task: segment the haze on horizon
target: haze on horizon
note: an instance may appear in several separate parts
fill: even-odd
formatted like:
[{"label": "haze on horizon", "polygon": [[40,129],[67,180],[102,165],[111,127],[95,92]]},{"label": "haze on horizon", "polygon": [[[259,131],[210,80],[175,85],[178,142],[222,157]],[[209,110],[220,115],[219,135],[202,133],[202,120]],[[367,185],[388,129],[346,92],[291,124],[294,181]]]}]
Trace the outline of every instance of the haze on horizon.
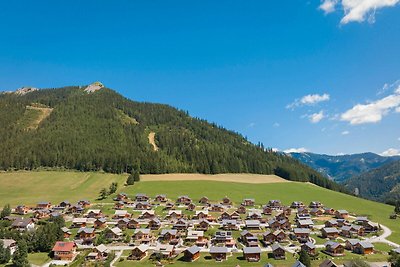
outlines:
[{"label": "haze on horizon", "polygon": [[166,103],[245,135],[254,143],[261,142],[266,146],[281,150],[306,151],[329,154],[356,153],[369,151],[386,155],[400,155],[400,0],[389,0],[257,1],[203,1],[199,2],[179,1],[117,1],[54,2],[50,1],[33,2],[24,0],[2,2],[0,12],[0,91],[14,90],[22,86],[32,86],[40,88],[62,87],[68,85],[85,85],[98,80],[132,100]]}]

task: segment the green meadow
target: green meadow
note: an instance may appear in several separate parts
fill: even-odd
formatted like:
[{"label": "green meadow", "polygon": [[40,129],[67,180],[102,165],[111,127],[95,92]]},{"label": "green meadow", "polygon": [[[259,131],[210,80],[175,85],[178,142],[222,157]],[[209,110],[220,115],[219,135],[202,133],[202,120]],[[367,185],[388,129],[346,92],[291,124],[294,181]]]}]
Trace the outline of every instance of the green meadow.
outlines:
[{"label": "green meadow", "polygon": [[[288,183],[277,183],[255,184],[209,181],[145,181],[139,182],[132,186],[123,186],[126,180],[126,175],[120,175],[91,172],[55,171],[35,171],[33,172],[22,172],[0,173],[0,206],[9,203],[14,206],[20,204],[34,204],[40,201],[50,201],[54,204],[64,200],[75,201],[83,198],[98,202],[96,199],[101,188],[107,187],[113,182],[117,182],[119,186],[118,192],[124,192],[133,195],[137,193],[145,193],[152,197],[158,194],[167,194],[168,198],[174,199],[180,195],[188,195],[196,201],[204,195],[216,202],[221,200],[225,196],[229,196],[234,202],[239,203],[245,198],[255,198],[257,204],[261,205],[272,199],[278,199],[287,205],[294,201],[302,201],[306,204],[314,200],[320,201],[325,205],[337,209],[345,209],[354,214],[368,216],[371,220],[386,225],[394,232],[388,239],[395,242],[400,243],[400,220],[392,220],[388,217],[393,211],[393,207],[388,205],[362,199],[329,190],[307,183],[292,182]],[[102,202],[111,202],[111,196]]]}]

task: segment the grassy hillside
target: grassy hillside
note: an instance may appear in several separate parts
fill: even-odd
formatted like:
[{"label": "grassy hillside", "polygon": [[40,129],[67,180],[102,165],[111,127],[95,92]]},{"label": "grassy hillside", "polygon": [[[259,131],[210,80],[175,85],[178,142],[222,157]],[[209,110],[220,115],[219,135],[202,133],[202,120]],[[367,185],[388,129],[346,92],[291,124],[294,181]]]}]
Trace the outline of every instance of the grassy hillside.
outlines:
[{"label": "grassy hillside", "polygon": [[[113,181],[118,182],[120,186],[118,190],[130,194],[145,193],[151,196],[165,193],[168,197],[173,199],[180,195],[188,195],[194,199],[198,199],[204,195],[215,201],[221,200],[223,196],[228,196],[238,203],[247,197],[255,198],[257,204],[264,204],[271,199],[279,199],[285,204],[289,204],[293,201],[302,201],[307,203],[313,200],[318,200],[335,209],[345,209],[358,215],[367,215],[372,220],[388,226],[393,232],[389,239],[395,242],[400,243],[400,224],[398,220],[390,220],[389,216],[393,210],[392,206],[366,200],[322,188],[309,183],[292,182],[255,184],[213,181],[143,181],[127,187],[122,186],[127,176],[110,174],[75,172],[50,172],[32,172],[0,173],[0,205],[7,203],[15,205],[23,203],[28,204],[43,200],[55,202],[66,200],[75,201],[82,198],[94,201],[101,188],[108,185]],[[105,202],[111,202],[108,198]]]},{"label": "grassy hillside", "polygon": [[285,155],[266,150],[262,144],[254,145],[239,134],[209,122],[189,116],[188,113],[166,105],[149,103],[141,103],[127,99],[111,89],[104,88],[88,94],[83,88],[75,86],[56,89],[44,89],[21,95],[10,93],[0,95],[0,170],[30,170],[42,167],[59,167],[84,171],[104,171],[114,173],[123,173],[138,169],[143,173],[240,173],[276,174],[288,180],[309,181],[327,188],[338,190],[342,188],[310,168]]}]

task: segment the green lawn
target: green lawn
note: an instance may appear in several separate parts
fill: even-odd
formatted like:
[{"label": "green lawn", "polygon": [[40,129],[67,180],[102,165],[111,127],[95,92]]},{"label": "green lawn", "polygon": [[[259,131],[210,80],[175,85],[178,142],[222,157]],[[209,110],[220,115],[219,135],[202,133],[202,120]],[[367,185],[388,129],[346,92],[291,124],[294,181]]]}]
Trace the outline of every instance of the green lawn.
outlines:
[{"label": "green lawn", "polygon": [[50,259],[48,255],[48,253],[31,253],[29,254],[28,255],[28,259],[31,264],[38,265],[42,265],[49,261],[50,261]]}]

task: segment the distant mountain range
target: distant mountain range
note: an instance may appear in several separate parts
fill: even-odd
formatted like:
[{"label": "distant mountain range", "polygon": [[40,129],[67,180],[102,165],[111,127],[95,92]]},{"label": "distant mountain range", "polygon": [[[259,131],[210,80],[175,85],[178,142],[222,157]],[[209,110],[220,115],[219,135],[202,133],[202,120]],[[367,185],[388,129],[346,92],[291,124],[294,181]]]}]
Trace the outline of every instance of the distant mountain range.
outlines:
[{"label": "distant mountain range", "polygon": [[333,180],[342,183],[351,178],[359,176],[361,174],[380,167],[389,163],[400,160],[400,156],[384,157],[374,153],[367,153],[344,155],[339,155],[335,156],[329,155],[310,153],[290,153],[291,156],[318,171]]},{"label": "distant mountain range", "polygon": [[358,191],[361,196],[374,200],[386,202],[393,203],[400,200],[400,161],[396,161],[384,165],[378,168],[364,173],[358,176],[354,176],[346,181],[345,184],[347,188],[353,191]]}]

